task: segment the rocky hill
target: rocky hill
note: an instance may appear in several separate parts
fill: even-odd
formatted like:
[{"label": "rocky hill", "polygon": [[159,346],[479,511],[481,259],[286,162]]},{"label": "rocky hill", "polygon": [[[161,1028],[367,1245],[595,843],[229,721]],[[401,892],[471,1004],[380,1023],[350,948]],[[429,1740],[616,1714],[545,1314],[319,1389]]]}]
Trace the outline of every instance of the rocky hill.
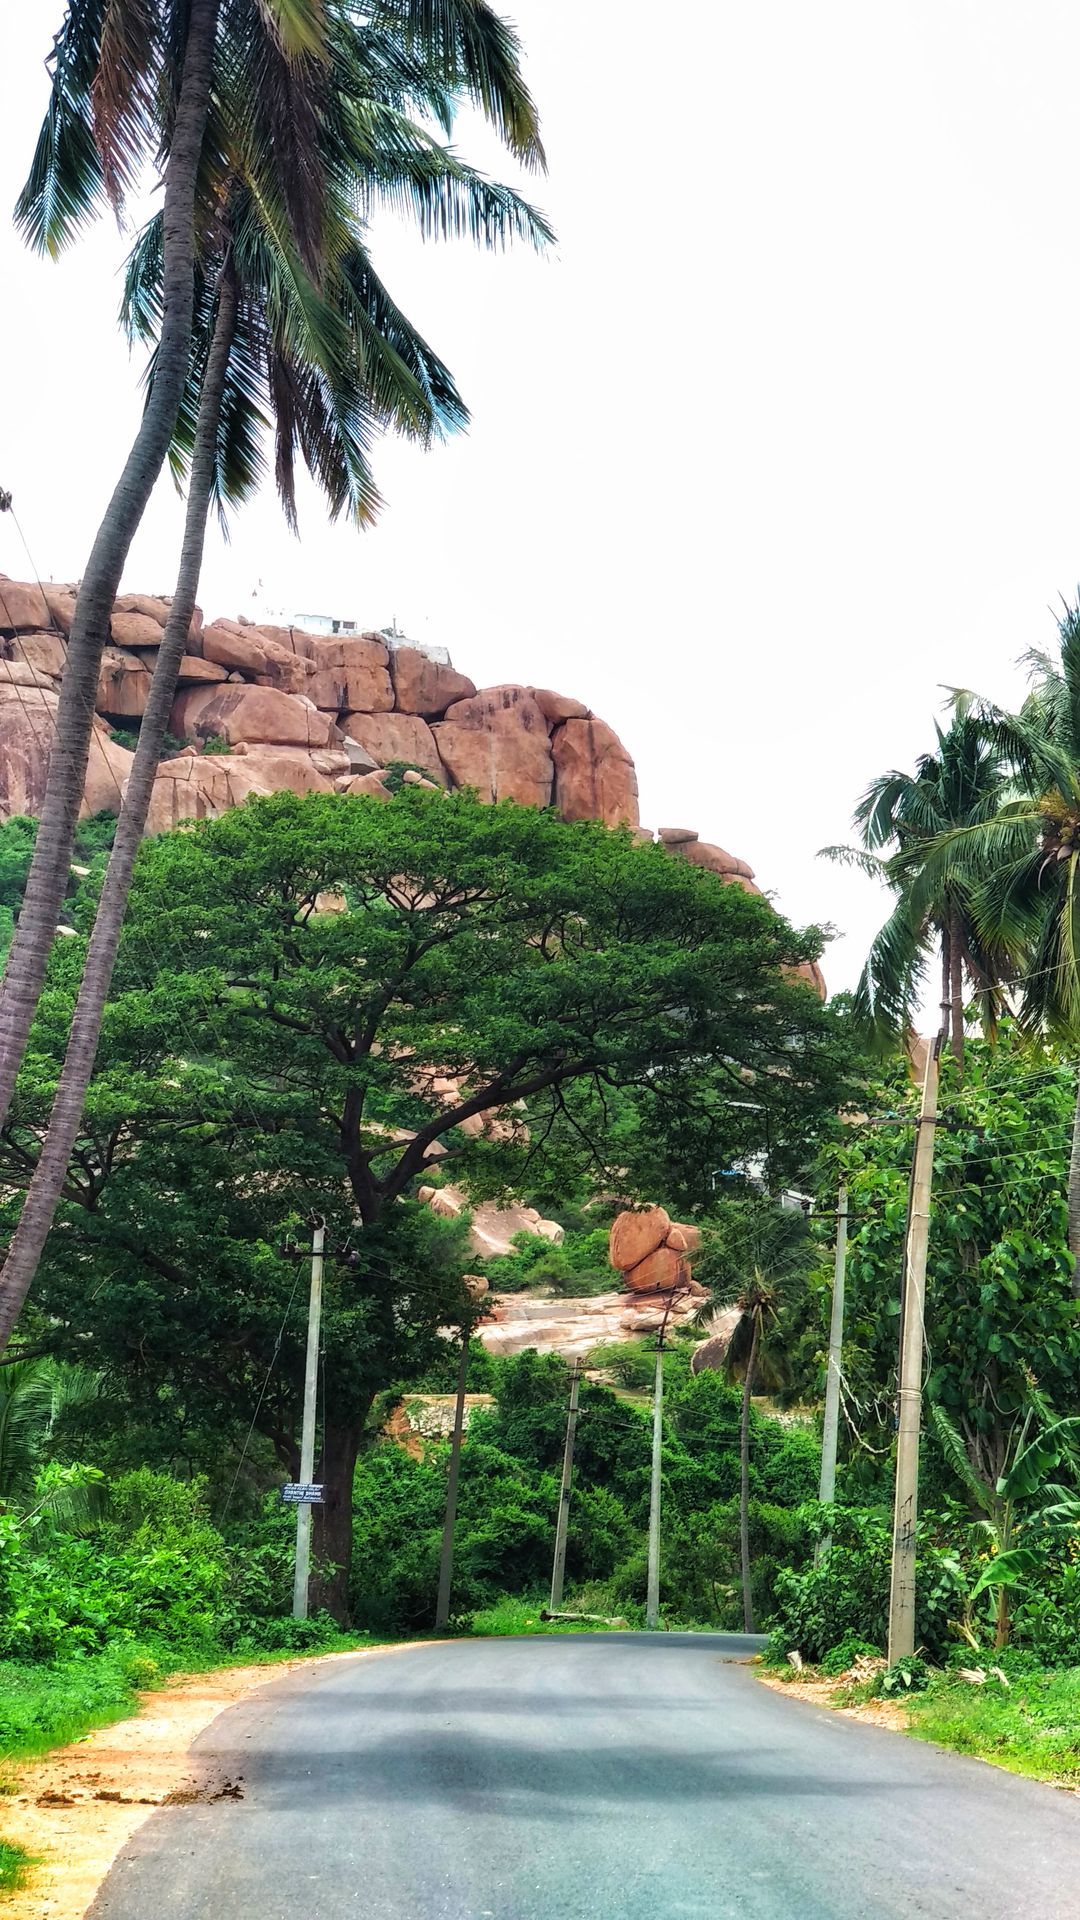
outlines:
[{"label": "rocky hill", "polygon": [[[156,832],[278,790],[387,794],[381,773],[391,763],[407,763],[411,779],[426,779],[445,788],[474,787],[482,798],[554,807],[568,820],[594,818],[640,831],[636,772],[631,756],[612,728],[578,700],[548,689],[512,684],[483,688],[422,648],[386,634],[321,633],[219,618],[207,625],[198,611],[192,620],[170,730],[179,746],[159,768],[147,830]],[[75,586],[17,582],[0,575],[0,818],[40,811],[76,592]],[[133,756],[129,742],[140,721],[170,604],[165,598],[130,593],[117,599],[98,681],[93,739],[83,811],[118,811]],[[659,839],[674,853],[752,892],[758,892],[750,866],[688,828],[660,828]],[[808,966],[805,976],[824,994],[819,969]]]}]

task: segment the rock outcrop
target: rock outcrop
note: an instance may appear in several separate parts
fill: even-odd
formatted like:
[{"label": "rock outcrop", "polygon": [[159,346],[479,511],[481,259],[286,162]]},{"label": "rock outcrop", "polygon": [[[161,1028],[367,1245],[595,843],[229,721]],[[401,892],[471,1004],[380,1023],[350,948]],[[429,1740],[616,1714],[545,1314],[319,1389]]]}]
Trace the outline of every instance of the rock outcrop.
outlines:
[{"label": "rock outcrop", "polygon": [[[191,622],[169,729],[191,749],[163,763],[154,786],[149,832],[219,813],[251,797],[282,789],[390,797],[380,774],[391,763],[405,763],[417,777],[447,789],[473,787],[483,801],[554,807],[570,821],[595,819],[641,832],[634,760],[612,729],[580,701],[552,689],[509,683],[481,689],[443,660],[391,633],[321,635],[298,628],[219,618],[206,625],[198,609]],[[77,594],[75,585],[13,581],[0,574],[0,816],[38,811],[44,793],[57,701]],[[98,681],[93,743],[82,811],[118,811],[132,760],[127,741],[141,720],[170,604],[165,597],[133,593],[116,599]],[[659,840],[672,854],[754,894],[760,893],[749,865],[685,828],[660,828]],[[824,998],[824,981],[815,963],[797,973]]]}]

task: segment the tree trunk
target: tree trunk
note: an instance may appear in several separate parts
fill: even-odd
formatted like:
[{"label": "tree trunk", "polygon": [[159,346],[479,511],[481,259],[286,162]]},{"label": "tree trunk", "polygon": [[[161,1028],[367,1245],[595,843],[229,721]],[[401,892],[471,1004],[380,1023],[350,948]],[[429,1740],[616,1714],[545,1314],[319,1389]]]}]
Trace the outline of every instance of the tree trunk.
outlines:
[{"label": "tree trunk", "polygon": [[996,1651],[1002,1651],[1008,1646],[1011,1626],[1009,1599],[1009,1590],[1003,1585],[997,1588],[994,1647]]},{"label": "tree trunk", "polygon": [[167,453],[188,368],[193,317],[196,187],[212,77],[219,0],[192,0],[182,82],[165,181],[163,313],[155,376],[131,451],[100,526],[82,579],[69,639],[41,818],[23,904],[0,987],[0,1127],[5,1123],[42,985],[68,878],[91,741],[99,666],[124,563]]},{"label": "tree trunk", "polygon": [[954,908],[951,914],[951,924],[949,942],[950,975],[949,986],[949,1008],[951,1028],[951,1050],[957,1064],[959,1084],[963,1084],[965,1063],[964,1002],[963,979],[963,944],[958,923],[958,916]]},{"label": "tree trunk", "polygon": [[325,1415],[323,1451],[317,1475],[324,1488],[323,1504],[314,1508],[313,1548],[314,1566],[311,1588],[311,1611],[326,1610],[341,1627],[348,1627],[353,1525],[353,1481],[369,1403],[358,1413],[339,1423]]},{"label": "tree trunk", "polygon": [[746,1633],[753,1633],[755,1629],[752,1599],[749,1542],[749,1449],[751,1398],[756,1365],[760,1328],[757,1313],[753,1315],[751,1343],[744,1377],[740,1432],[740,1546],[744,1623]]},{"label": "tree trunk", "polygon": [[237,292],[234,274],[228,267],[222,279],[217,316],[200,402],[179,575],[157,660],[134,760],[99,903],[64,1062],[45,1139],[0,1276],[0,1354],[4,1349],[34,1277],[60,1198],[81,1121],[124,919],[133,869],[143,833],[197,593],[212,486],[220,412],[236,322]]},{"label": "tree trunk", "polygon": [[1068,1178],[1068,1247],[1073,1258],[1072,1291],[1075,1296],[1080,1297],[1080,1075],[1078,1075],[1077,1089]]},{"label": "tree trunk", "polygon": [[944,1031],[949,1027],[951,1014],[952,942],[950,916],[941,927],[941,966],[942,972],[939,1027]]}]

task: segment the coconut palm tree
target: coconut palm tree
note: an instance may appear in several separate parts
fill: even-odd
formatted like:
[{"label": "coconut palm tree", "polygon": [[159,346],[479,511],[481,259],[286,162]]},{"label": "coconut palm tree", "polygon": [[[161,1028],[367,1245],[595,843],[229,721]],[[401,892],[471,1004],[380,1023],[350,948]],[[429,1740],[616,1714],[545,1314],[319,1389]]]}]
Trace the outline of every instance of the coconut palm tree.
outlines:
[{"label": "coconut palm tree", "polygon": [[[391,300],[367,255],[363,220],[379,197],[410,208],[425,233],[462,232],[489,246],[520,238],[542,247],[552,236],[543,218],[514,192],[485,180],[406,115],[407,104],[449,115],[448,76],[467,94],[473,89],[460,52],[425,71],[419,54],[393,48],[386,35],[352,27],[344,17],[329,38],[331,57],[317,144],[324,170],[315,192],[329,237],[317,287],[262,188],[236,157],[197,269],[193,354],[173,445],[174,466],[191,466],[181,565],[109,863],[48,1133],[0,1277],[0,1351],[10,1334],[49,1232],[80,1123],[134,868],[196,597],[209,507],[239,503],[256,489],[263,467],[260,430],[269,414],[274,420],[278,488],[288,517],[295,525],[295,447],[324,491],[333,517],[344,511],[361,526],[373,519],[379,503],[367,456],[374,433],[387,426],[424,441],[462,425],[468,417],[449,373]],[[124,312],[132,336],[152,340],[161,317],[162,237],[160,218],[143,233],[130,261]],[[490,116],[502,125],[514,105],[505,88],[493,97]]]},{"label": "coconut palm tree", "polygon": [[943,834],[990,820],[1001,806],[1006,786],[1002,755],[964,699],[960,699],[946,729],[935,723],[936,752],[919,756],[912,774],[891,770],[871,783],[857,806],[853,822],[861,833],[861,846],[823,848],[824,857],[856,865],[888,884],[897,897],[893,911],[875,938],[856,989],[854,1010],[869,1032],[890,1043],[910,1030],[931,956],[937,951],[941,973],[941,1005],[961,1079],[963,1074],[965,981],[980,998],[984,1025],[992,1031],[998,1012],[1005,957],[977,926],[971,893],[978,877],[951,872],[932,889],[919,884],[928,852]]},{"label": "coconut palm tree", "polygon": [[[162,316],[155,380],[132,447],[99,528],[83,576],[71,628],[41,817],[25,897],[0,986],[0,1126],[6,1117],[37,1004],[66,886],[89,753],[98,671],[123,566],[172,439],[190,360],[197,239],[212,209],[207,192],[207,130],[217,147],[225,130],[214,107],[223,62],[244,87],[245,117],[228,128],[231,139],[242,138],[270,191],[276,166],[275,137],[288,138],[290,163],[281,217],[294,221],[293,186],[306,178],[320,79],[327,60],[324,0],[71,0],[53,48],[51,97],[28,180],[16,208],[16,220],[35,249],[56,256],[86,222],[110,202],[117,212],[148,170],[160,172],[164,187],[162,223]],[[312,250],[311,231],[296,229],[301,252]]]},{"label": "coconut palm tree", "polygon": [[781,1383],[784,1353],[772,1345],[783,1310],[793,1304],[806,1281],[814,1251],[807,1220],[801,1212],[788,1211],[769,1201],[735,1202],[727,1209],[721,1232],[706,1256],[716,1275],[713,1303],[704,1327],[708,1338],[692,1357],[691,1372],[718,1370],[742,1382],[740,1429],[740,1558],[745,1632],[755,1632],[751,1580],[749,1525],[750,1408],[755,1383],[764,1377],[774,1388]]},{"label": "coconut palm tree", "polygon": [[[911,893],[916,914],[944,888],[962,889],[969,900],[979,940],[1004,958],[1015,974],[1018,1024],[1030,1033],[1054,1033],[1075,1045],[1080,1037],[1080,607],[1066,607],[1059,624],[1060,653],[1057,659],[1040,650],[1027,655],[1033,686],[1019,713],[1010,714],[989,702],[968,700],[970,713],[994,754],[1011,770],[1013,786],[990,817],[946,830],[929,850]],[[1078,1085],[1068,1185],[1069,1247],[1074,1259],[1074,1291],[1080,1293],[1080,1089]]]}]

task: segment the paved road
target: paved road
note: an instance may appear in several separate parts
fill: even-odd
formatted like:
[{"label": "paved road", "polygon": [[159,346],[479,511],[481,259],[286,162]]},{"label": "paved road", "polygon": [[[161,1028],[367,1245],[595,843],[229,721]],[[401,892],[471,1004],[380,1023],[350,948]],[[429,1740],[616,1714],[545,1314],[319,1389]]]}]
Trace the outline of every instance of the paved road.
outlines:
[{"label": "paved road", "polygon": [[993,1769],[774,1694],[731,1658],[745,1648],[733,1637],[662,1634],[458,1642],[359,1658],[290,1677],[222,1716],[195,1745],[209,1781],[243,1775],[244,1798],[157,1812],[124,1851],[91,1910],[90,1920],[621,1920],[986,1920],[1073,1920],[1080,1914],[1080,1801]]}]

